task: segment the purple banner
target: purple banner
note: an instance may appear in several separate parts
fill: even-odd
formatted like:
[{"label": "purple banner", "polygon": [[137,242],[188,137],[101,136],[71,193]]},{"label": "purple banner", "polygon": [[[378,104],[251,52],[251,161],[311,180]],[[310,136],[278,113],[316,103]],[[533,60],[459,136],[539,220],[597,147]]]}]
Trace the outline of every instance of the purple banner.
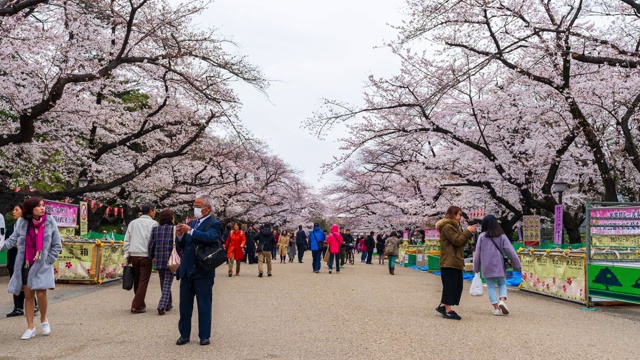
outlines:
[{"label": "purple banner", "polygon": [[554,222],[554,244],[562,244],[563,242],[563,205],[556,205],[555,207]]},{"label": "purple banner", "polygon": [[627,208],[595,208],[590,210],[590,214],[591,218],[607,218],[630,219],[636,219],[640,220],[640,207],[631,207]]}]

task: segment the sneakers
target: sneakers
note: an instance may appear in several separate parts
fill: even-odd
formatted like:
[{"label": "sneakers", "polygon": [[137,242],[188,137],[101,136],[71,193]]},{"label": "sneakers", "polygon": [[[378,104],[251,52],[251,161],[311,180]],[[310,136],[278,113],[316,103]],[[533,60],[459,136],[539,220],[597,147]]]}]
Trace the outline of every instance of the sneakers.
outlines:
[{"label": "sneakers", "polygon": [[446,312],[443,316],[444,318],[457,320],[461,320],[461,318],[455,311],[451,310],[452,311]]},{"label": "sneakers", "polygon": [[501,309],[493,309],[493,315],[497,316],[501,316],[502,314]]},{"label": "sneakers", "polygon": [[272,274],[270,273],[269,272],[267,276],[269,277],[272,277]]},{"label": "sneakers", "polygon": [[332,270],[329,270],[329,274],[333,273],[332,272]]},{"label": "sneakers", "polygon": [[34,315],[38,313],[39,312],[39,308],[38,305],[35,305],[34,311]]},{"label": "sneakers", "polygon": [[263,277],[263,273],[261,271],[258,276],[259,277]]},{"label": "sneakers", "polygon": [[14,310],[6,315],[6,317],[13,317],[22,316],[24,315],[24,311],[23,310],[18,308],[14,308]]},{"label": "sneakers", "polygon": [[49,335],[51,331],[51,329],[50,325],[47,320],[46,322],[45,322],[41,324],[41,328],[43,335]]},{"label": "sneakers", "polygon": [[34,329],[27,329],[24,333],[21,338],[23,340],[27,340],[36,336],[36,330],[34,326]]},{"label": "sneakers", "polygon": [[499,307],[502,312],[502,314],[507,315],[509,314],[509,311],[505,302],[504,301],[500,301],[498,304]]},{"label": "sneakers", "polygon": [[443,316],[445,316],[446,313],[445,308],[444,306],[438,306],[435,310]]}]

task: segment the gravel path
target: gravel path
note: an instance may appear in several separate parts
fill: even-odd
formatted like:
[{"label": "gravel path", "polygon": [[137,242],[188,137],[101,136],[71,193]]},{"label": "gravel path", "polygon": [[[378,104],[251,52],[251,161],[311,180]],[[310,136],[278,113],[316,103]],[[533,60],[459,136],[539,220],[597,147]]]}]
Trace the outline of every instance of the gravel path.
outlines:
[{"label": "gravel path", "polygon": [[[49,316],[53,333],[48,337],[39,335],[28,341],[19,340],[26,326],[23,318],[0,318],[0,359],[40,358],[165,359],[321,359],[340,357],[350,359],[414,359],[431,357],[439,359],[615,359],[636,358],[632,343],[640,333],[640,312],[636,307],[600,308],[595,312],[580,310],[580,305],[510,289],[510,316],[493,317],[487,296],[481,298],[469,296],[467,282],[459,311],[463,321],[442,319],[434,310],[440,299],[441,285],[439,276],[399,267],[395,276],[388,275],[385,266],[360,264],[347,265],[340,274],[329,275],[324,263],[321,274],[312,274],[309,253],[304,264],[274,264],[274,277],[257,278],[257,265],[243,265],[240,277],[218,276],[214,289],[214,308],[212,346],[204,347],[197,345],[197,327],[195,323],[191,343],[181,347],[176,346],[178,314],[176,301],[174,310],[161,317],[154,310],[159,298],[158,274],[153,274],[147,297],[149,311],[145,314],[129,314],[132,293],[122,290],[119,282],[104,286],[62,285],[55,290]],[[11,304],[10,295],[5,293],[8,277],[0,279],[0,311],[9,312]],[[174,299],[178,299],[178,284],[174,282]],[[226,275],[226,267],[221,267],[220,275]]]}]

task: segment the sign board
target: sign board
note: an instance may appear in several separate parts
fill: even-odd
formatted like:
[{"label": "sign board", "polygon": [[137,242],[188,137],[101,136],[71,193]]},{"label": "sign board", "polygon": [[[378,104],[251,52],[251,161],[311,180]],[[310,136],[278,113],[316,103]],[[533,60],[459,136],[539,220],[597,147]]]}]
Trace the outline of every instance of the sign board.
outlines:
[{"label": "sign board", "polygon": [[593,297],[617,300],[640,304],[640,267],[610,264],[589,264],[588,269],[589,278],[588,282],[589,296]]},{"label": "sign board", "polygon": [[78,205],[68,204],[64,203],[45,200],[45,204],[46,212],[49,216],[53,216],[59,228],[72,228],[73,230],[72,236],[75,232],[75,228],[77,224],[78,216]]},{"label": "sign board", "polygon": [[87,202],[82,201],[80,204],[79,213],[80,211],[80,236],[84,235],[88,233],[88,206]]},{"label": "sign board", "polygon": [[524,215],[523,218],[523,239],[525,246],[539,246],[540,244],[541,233],[540,216],[534,215]]}]

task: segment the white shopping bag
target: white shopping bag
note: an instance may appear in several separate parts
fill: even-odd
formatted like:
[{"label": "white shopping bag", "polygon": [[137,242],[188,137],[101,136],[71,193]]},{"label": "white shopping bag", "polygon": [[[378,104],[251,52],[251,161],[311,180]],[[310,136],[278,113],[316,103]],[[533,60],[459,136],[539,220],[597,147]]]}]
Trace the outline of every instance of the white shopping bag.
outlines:
[{"label": "white shopping bag", "polygon": [[483,294],[483,286],[481,278],[479,273],[475,273],[474,277],[471,284],[470,291],[469,291],[471,296],[482,296]]}]

